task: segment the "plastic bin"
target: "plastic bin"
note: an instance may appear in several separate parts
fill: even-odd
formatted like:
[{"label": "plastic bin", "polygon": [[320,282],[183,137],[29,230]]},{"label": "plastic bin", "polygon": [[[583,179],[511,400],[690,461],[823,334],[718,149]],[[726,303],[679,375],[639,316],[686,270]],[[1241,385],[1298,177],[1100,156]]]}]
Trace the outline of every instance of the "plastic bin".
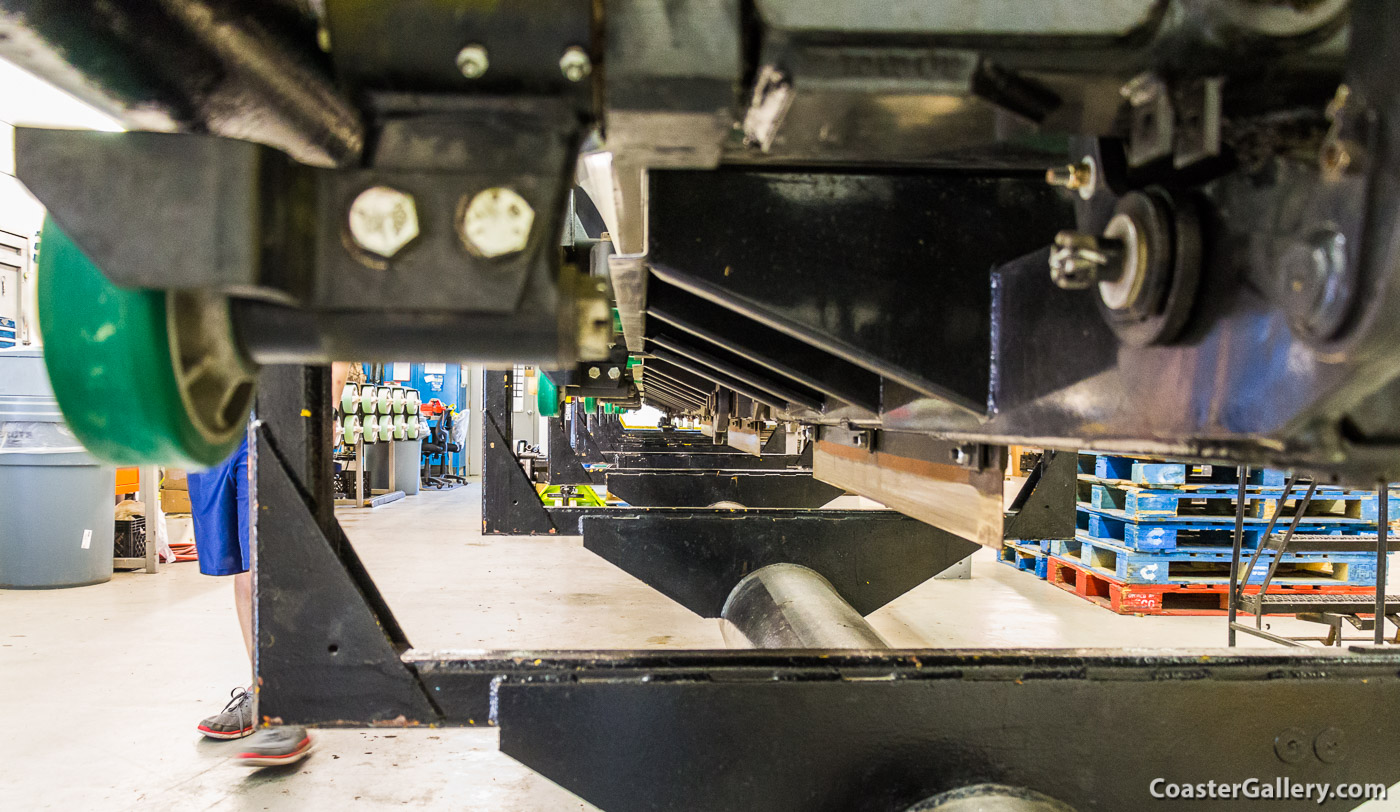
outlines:
[{"label": "plastic bin", "polygon": [[0,350],[0,588],[52,588],[81,586],[109,581],[113,572],[115,467],[102,464],[86,452],[65,426],[50,387],[40,350],[16,348]]}]

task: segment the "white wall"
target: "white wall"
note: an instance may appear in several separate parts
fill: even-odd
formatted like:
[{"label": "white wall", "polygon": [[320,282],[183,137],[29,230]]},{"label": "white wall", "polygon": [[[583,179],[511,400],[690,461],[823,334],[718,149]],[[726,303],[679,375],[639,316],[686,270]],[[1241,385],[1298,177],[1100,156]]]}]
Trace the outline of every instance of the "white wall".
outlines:
[{"label": "white wall", "polygon": [[[117,121],[42,80],[0,58],[0,229],[35,239],[42,224],[44,209],[15,176],[14,126],[23,125],[118,131],[123,129]],[[31,273],[22,286],[23,296],[20,306],[24,314],[29,314],[32,327],[31,338],[38,341],[37,326],[34,322],[36,286]],[[0,315],[18,319],[20,313],[5,313]]]}]

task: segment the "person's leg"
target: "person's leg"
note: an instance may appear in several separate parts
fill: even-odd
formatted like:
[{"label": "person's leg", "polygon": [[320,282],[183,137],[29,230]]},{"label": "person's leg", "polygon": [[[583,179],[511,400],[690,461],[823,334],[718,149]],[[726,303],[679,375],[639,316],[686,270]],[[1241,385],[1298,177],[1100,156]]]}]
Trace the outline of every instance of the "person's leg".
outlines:
[{"label": "person's leg", "polygon": [[[232,479],[236,486],[236,515],[242,560],[246,570],[235,577],[235,590],[240,622],[251,663],[254,652],[254,640],[252,623],[253,601],[251,569],[254,557],[250,547],[249,518],[249,499],[251,484],[248,475],[247,459],[248,453],[246,445],[231,462]],[[278,726],[260,729],[242,747],[237,759],[240,764],[252,768],[285,765],[298,762],[312,750],[313,740],[304,726]]]},{"label": "person's leg", "polygon": [[248,469],[248,450],[246,441],[231,460],[231,485],[234,495],[236,526],[242,569],[234,578],[235,600],[237,615],[251,666],[253,659],[254,642],[252,621],[253,607],[252,574],[252,552],[250,546],[249,517],[249,497],[251,484]]},{"label": "person's leg", "polygon": [[253,658],[252,604],[253,599],[252,590],[252,573],[248,571],[237,574],[233,577],[236,609],[241,630],[251,665]]},{"label": "person's leg", "polygon": [[[241,623],[244,605],[239,594],[239,578],[248,580],[246,542],[240,543],[240,532],[247,532],[240,526],[234,466],[236,457],[208,471],[190,473],[188,478],[196,545],[200,570],[205,574],[215,576],[234,575],[235,604]],[[231,699],[221,712],[201,721],[197,728],[207,737],[219,739],[241,738],[253,733],[253,700],[247,688],[238,686],[231,693]],[[249,585],[247,606],[251,617],[251,589]]]}]

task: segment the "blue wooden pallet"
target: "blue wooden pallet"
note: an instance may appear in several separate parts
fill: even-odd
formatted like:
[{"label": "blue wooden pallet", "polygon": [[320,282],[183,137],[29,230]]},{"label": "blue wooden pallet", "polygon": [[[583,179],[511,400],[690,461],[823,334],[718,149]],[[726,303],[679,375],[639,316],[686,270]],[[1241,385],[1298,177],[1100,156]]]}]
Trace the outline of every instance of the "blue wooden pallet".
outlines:
[{"label": "blue wooden pallet", "polygon": [[[1178,519],[1155,521],[1137,521],[1105,511],[1082,508],[1077,511],[1077,526],[1081,534],[1105,541],[1115,542],[1135,551],[1144,552],[1172,551],[1183,546],[1216,546],[1229,549],[1233,543],[1234,519],[1207,522],[1198,520],[1190,521]],[[1330,521],[1314,521],[1306,518],[1300,522],[1298,532],[1315,535],[1361,535],[1377,532],[1374,523],[1351,521],[1342,523]],[[1257,548],[1267,525],[1266,520],[1246,520],[1243,532],[1243,545],[1246,550]],[[1282,533],[1288,524],[1281,518],[1274,533]]]},{"label": "blue wooden pallet", "polygon": [[[1169,461],[1147,457],[1112,454],[1080,453],[1078,473],[1104,480],[1113,480],[1148,486],[1207,485],[1222,487],[1238,487],[1238,472],[1236,467]],[[1276,469],[1252,469],[1246,486],[1280,488],[1286,484],[1287,473]]]},{"label": "blue wooden pallet", "polygon": [[[1126,518],[1152,520],[1195,517],[1224,517],[1233,521],[1238,493],[1234,490],[1220,491],[1152,489],[1128,485],[1080,482],[1080,500],[1089,507],[1122,512]],[[1308,505],[1305,517],[1319,519],[1357,519],[1374,522],[1378,519],[1378,501],[1376,492],[1335,487],[1318,487]],[[1246,517],[1266,519],[1272,515],[1283,488],[1255,490],[1246,494]],[[1282,516],[1290,518],[1301,503],[1307,489],[1296,489],[1284,503]]]},{"label": "blue wooden pallet", "polygon": [[[1227,583],[1232,550],[1209,547],[1180,548],[1171,552],[1140,552],[1115,543],[1082,535],[1073,540],[1051,542],[1051,554],[1055,557],[1129,584],[1212,584]],[[1368,553],[1288,552],[1284,555],[1273,583],[1364,586],[1375,584],[1375,555]],[[1248,583],[1261,583],[1275,554],[1263,555],[1249,576]],[[1247,565],[1249,559],[1243,558],[1241,566]]]},{"label": "blue wooden pallet", "polygon": [[1021,571],[1031,572],[1043,580],[1047,578],[1050,541],[1039,542],[1035,541],[1004,541],[998,560]]}]

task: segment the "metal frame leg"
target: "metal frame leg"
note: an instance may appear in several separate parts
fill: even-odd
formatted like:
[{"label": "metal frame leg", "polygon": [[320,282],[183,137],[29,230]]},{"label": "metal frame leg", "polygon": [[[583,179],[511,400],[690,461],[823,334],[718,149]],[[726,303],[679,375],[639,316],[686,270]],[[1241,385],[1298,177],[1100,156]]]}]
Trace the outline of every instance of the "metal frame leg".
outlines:
[{"label": "metal frame leg", "polygon": [[1239,569],[1242,552],[1243,530],[1247,499],[1247,483],[1250,472],[1249,466],[1240,466],[1237,470],[1238,479],[1237,502],[1234,533],[1232,540],[1232,555],[1228,588],[1227,592],[1229,629],[1228,634],[1228,644],[1231,648],[1236,645],[1236,624],[1238,603],[1242,591],[1239,584]]},{"label": "metal frame leg", "polygon": [[1389,483],[1383,480],[1378,483],[1378,496],[1376,584],[1374,643],[1378,646],[1384,645],[1385,602],[1386,598],[1388,555],[1388,493]]},{"label": "metal frame leg", "polygon": [[[1256,606],[1255,617],[1256,629],[1262,629],[1263,599],[1290,542],[1309,505],[1316,490],[1317,484],[1315,480],[1310,485],[1303,498],[1295,509],[1295,514],[1287,529],[1275,554],[1264,579],[1261,583],[1259,590],[1260,599]],[[1283,509],[1284,501],[1280,500],[1278,510]],[[1266,546],[1267,541],[1261,541],[1260,550]]]}]

